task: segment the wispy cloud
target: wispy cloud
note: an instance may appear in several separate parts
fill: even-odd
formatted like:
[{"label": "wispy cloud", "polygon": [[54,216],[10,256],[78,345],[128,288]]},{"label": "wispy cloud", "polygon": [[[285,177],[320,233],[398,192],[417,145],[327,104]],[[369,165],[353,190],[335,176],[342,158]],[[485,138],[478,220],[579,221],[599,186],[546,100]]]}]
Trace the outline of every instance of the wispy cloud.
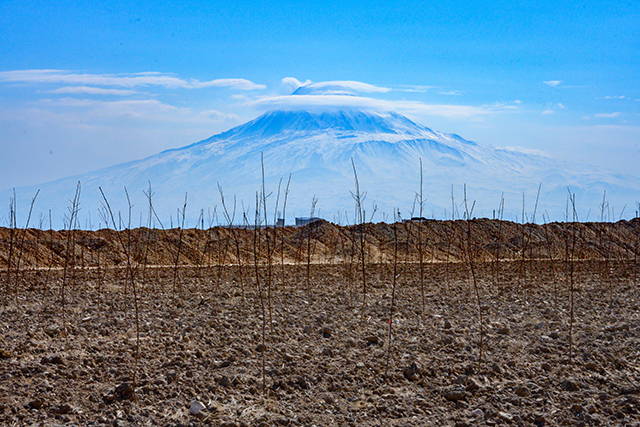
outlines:
[{"label": "wispy cloud", "polygon": [[462,92],[457,90],[454,90],[450,91],[442,91],[436,92],[441,95],[458,96],[462,95]]},{"label": "wispy cloud", "polygon": [[313,83],[309,80],[304,81],[306,82],[302,82],[297,79],[293,77],[286,77],[282,79],[280,90],[281,95],[288,95],[292,93],[297,89],[302,86],[307,85]]},{"label": "wispy cloud", "polygon": [[110,95],[125,96],[132,95],[138,93],[137,91],[133,90],[121,89],[105,88],[85,86],[66,86],[54,90],[48,91],[48,93],[61,94],[80,94],[103,95]]},{"label": "wispy cloud", "polygon": [[392,90],[397,91],[405,92],[420,93],[424,93],[428,91],[432,90],[436,88],[435,86],[419,85],[399,85]]},{"label": "wispy cloud", "polygon": [[68,98],[44,99],[34,102],[32,108],[28,109],[26,113],[34,117],[43,112],[43,117],[50,117],[51,121],[60,119],[58,124],[65,124],[74,126],[82,124],[93,126],[98,126],[110,120],[133,120],[140,123],[149,122],[206,124],[211,123],[217,123],[227,120],[233,121],[239,118],[233,114],[227,114],[214,110],[205,110],[199,111],[189,108],[173,106],[155,99],[107,101],[92,99]]},{"label": "wispy cloud", "polygon": [[546,110],[542,111],[541,114],[546,115],[550,115],[555,114],[556,111],[566,109],[566,107],[561,103],[556,103],[554,104],[549,104],[546,106]]},{"label": "wispy cloud", "polygon": [[408,114],[423,114],[439,116],[450,118],[467,118],[487,115],[495,112],[499,109],[488,106],[481,107],[462,105],[442,105],[428,104],[416,101],[403,101],[384,100],[358,96],[338,95],[297,95],[291,96],[263,97],[246,104],[248,106],[261,109],[366,109],[380,111],[396,111]]},{"label": "wispy cloud", "polygon": [[502,150],[512,152],[527,154],[548,157],[550,157],[549,154],[541,150],[517,146],[506,146],[508,147],[498,148],[498,150]]},{"label": "wispy cloud", "polygon": [[[520,108],[516,105],[499,102],[494,102],[496,103],[484,105],[488,108],[495,111],[502,110],[517,110]],[[518,102],[514,102],[514,104],[518,104]]]},{"label": "wispy cloud", "polygon": [[611,113],[603,113],[595,114],[594,117],[597,118],[614,118],[619,117],[621,113],[619,112],[613,112]]},{"label": "wispy cloud", "polygon": [[203,82],[196,79],[185,80],[174,76],[155,72],[149,72],[130,74],[95,74],[79,73],[63,70],[16,70],[0,72],[0,82],[11,83],[80,85],[125,87],[130,88],[145,86],[160,86],[173,89],[178,88],[194,89],[212,87],[222,87],[240,90],[249,90],[266,89],[265,85],[257,84],[245,79],[217,79]]},{"label": "wispy cloud", "polygon": [[300,86],[296,91],[301,94],[333,94],[356,93],[386,93],[390,91],[390,88],[380,87],[366,83],[357,81],[328,81],[324,82],[310,83]]},{"label": "wispy cloud", "polygon": [[550,85],[548,86],[555,87],[559,86],[562,82],[561,80],[560,80],[552,80],[548,81],[544,81],[543,84]]},{"label": "wispy cloud", "polygon": [[366,83],[357,81],[335,81],[313,82],[309,80],[302,82],[293,77],[284,77],[281,83],[280,92],[283,95],[290,95],[297,91],[296,95],[304,95],[313,94],[318,95],[322,94],[329,95],[345,95],[343,94],[355,95],[358,93],[386,93],[392,90],[389,88],[381,87]]},{"label": "wispy cloud", "polygon": [[266,89],[266,86],[261,84],[256,84],[248,80],[244,79],[217,79],[212,81],[200,82],[197,80],[190,80],[188,88],[196,88],[219,87],[231,88],[239,90],[251,90]]},{"label": "wispy cloud", "polygon": [[621,95],[617,96],[605,96],[604,99],[626,99],[626,96],[624,95]]}]

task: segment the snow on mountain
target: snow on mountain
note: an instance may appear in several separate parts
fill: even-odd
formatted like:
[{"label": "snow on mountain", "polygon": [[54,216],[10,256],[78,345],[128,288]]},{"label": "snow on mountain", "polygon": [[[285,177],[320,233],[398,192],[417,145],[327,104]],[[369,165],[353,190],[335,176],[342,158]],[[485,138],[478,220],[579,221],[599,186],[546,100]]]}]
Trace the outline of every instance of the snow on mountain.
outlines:
[{"label": "snow on mountain", "polygon": [[[521,215],[523,191],[527,216],[531,220],[538,184],[543,183],[536,219],[541,221],[543,212],[557,220],[564,219],[568,187],[575,192],[580,219],[597,219],[604,190],[617,218],[626,203],[626,213],[635,213],[635,202],[640,199],[640,180],[587,166],[558,161],[542,156],[481,145],[452,134],[442,134],[415,123],[396,113],[344,110],[321,112],[299,111],[271,111],[245,124],[191,145],[162,152],[144,159],[117,165],[97,171],[36,186],[17,189],[19,224],[24,224],[30,199],[37,189],[41,189],[35,208],[33,225],[37,225],[39,215],[51,209],[55,227],[60,227],[77,182],[82,184],[80,226],[87,227],[90,214],[94,228],[100,222],[98,211],[103,199],[97,187],[102,187],[115,213],[119,211],[125,220],[128,213],[124,191],[126,185],[134,207],[133,226],[144,224],[148,204],[143,193],[152,182],[154,207],[165,226],[177,225],[176,212],[184,203],[185,191],[188,195],[187,224],[194,227],[202,211],[206,225],[209,214],[216,207],[221,221],[221,201],[217,185],[222,185],[229,210],[233,210],[233,199],[236,198],[236,222],[240,223],[244,212],[253,217],[256,195],[261,185],[261,153],[264,157],[267,192],[273,193],[268,199],[269,223],[273,222],[278,183],[282,179],[278,210],[282,210],[283,194],[287,179],[291,172],[291,185],[287,205],[287,223],[293,222],[293,216],[308,216],[313,195],[319,198],[316,214],[330,220],[353,221],[354,215],[352,158],[356,167],[361,190],[367,193],[364,205],[368,218],[378,207],[374,221],[392,218],[392,208],[399,208],[403,217],[419,214],[414,202],[420,179],[419,160],[423,159],[424,217],[451,218],[451,188],[452,184],[458,218],[464,212],[462,187],[466,182],[469,207],[475,201],[473,216],[492,216],[505,192],[505,219],[514,220]],[[0,192],[0,200],[9,200],[11,191]],[[321,90],[340,91],[340,87],[332,86]]]}]

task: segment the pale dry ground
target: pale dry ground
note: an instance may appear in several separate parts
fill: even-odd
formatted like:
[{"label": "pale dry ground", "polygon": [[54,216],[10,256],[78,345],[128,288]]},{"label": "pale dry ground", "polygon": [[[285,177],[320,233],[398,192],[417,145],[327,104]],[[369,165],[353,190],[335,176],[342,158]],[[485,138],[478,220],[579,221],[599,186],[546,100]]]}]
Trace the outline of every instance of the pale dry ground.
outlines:
[{"label": "pale dry ground", "polygon": [[[262,348],[263,309],[252,267],[179,268],[175,289],[173,267],[147,269],[144,281],[139,271],[140,353],[133,401],[132,385],[135,368],[136,329],[131,289],[125,289],[125,269],[74,269],[66,289],[64,311],[61,299],[61,270],[26,271],[17,292],[4,293],[6,304],[0,317],[0,423],[7,425],[320,425],[632,425],[639,424],[640,352],[638,284],[631,261],[575,262],[575,311],[572,364],[569,360],[569,300],[567,266],[564,262],[500,262],[499,283],[495,283],[494,264],[476,263],[485,331],[480,362],[478,306],[465,263],[441,263],[425,265],[425,307],[423,313],[417,264],[399,264],[390,361],[387,369],[388,332],[392,277],[390,264],[367,265],[367,303],[361,325],[362,284],[358,271],[342,264],[312,265],[308,287],[305,264],[285,266],[286,303],[284,299],[280,266],[274,267],[270,317],[268,308],[265,267],[259,268],[264,300],[266,349]],[[207,407],[196,416],[189,413],[189,404],[197,399]]]}]

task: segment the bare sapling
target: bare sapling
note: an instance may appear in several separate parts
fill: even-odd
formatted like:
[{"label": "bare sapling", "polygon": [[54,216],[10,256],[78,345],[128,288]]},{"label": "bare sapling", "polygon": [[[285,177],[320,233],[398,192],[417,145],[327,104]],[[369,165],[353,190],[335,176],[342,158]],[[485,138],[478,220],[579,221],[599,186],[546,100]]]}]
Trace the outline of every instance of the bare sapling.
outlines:
[{"label": "bare sapling", "polygon": [[525,193],[523,190],[522,197],[522,206],[521,227],[520,231],[521,235],[520,258],[518,272],[518,286],[525,296],[526,298],[526,277],[525,279],[526,272],[525,270],[526,262],[527,239],[526,228],[527,228],[525,218]]},{"label": "bare sapling", "polygon": [[355,243],[355,231],[354,227],[347,228],[348,234],[347,236],[341,236],[341,247],[343,255],[342,262],[342,268],[344,280],[346,281],[346,290],[348,294],[348,301],[349,309],[353,309],[354,280],[353,276],[354,264],[354,256],[356,244]]},{"label": "bare sapling", "polygon": [[422,160],[420,157],[420,188],[419,193],[416,194],[419,206],[419,218],[418,222],[417,245],[419,260],[419,279],[421,295],[421,300],[422,316],[424,319],[425,313],[425,302],[424,279],[424,264],[423,241],[422,232],[423,234],[423,210],[424,206],[423,191],[423,179]]},{"label": "bare sapling", "polygon": [[617,265],[620,268],[629,261],[629,253],[631,250],[630,246],[622,243],[622,241],[613,242],[614,237],[618,239],[624,235],[621,222],[624,216],[624,213],[628,205],[626,203],[622,208],[617,220],[610,230],[611,236],[609,241],[613,254],[609,256],[613,259],[614,264],[611,265],[608,274],[609,280],[611,281],[610,285],[611,299],[611,305],[613,308],[613,298],[619,282],[620,278],[613,273]]},{"label": "bare sapling", "polygon": [[635,236],[634,253],[634,283],[638,285],[638,256],[640,248],[640,228],[639,216],[638,212],[640,212],[640,201],[637,205],[636,217],[636,221],[634,221]]},{"label": "bare sapling", "polygon": [[355,187],[357,191],[351,193],[351,194],[355,201],[356,207],[356,223],[359,224],[359,249],[362,280],[362,302],[360,324],[361,329],[363,325],[366,304],[367,290],[366,276],[365,243],[365,225],[364,220],[365,218],[363,208],[363,202],[366,196],[366,192],[361,194],[355,164],[353,158],[351,160],[354,173]]},{"label": "bare sapling", "polygon": [[[403,263],[403,274],[407,284],[411,281],[413,267],[412,263],[411,244],[413,238],[412,227],[412,221],[402,221],[401,215],[399,210],[397,210],[397,218],[399,222],[403,224],[403,228],[405,233],[404,252]],[[420,315],[416,315],[416,323],[418,327],[421,322],[423,317]],[[413,216],[414,209],[412,209],[410,216]]]},{"label": "bare sapling", "polygon": [[393,265],[392,288],[391,302],[389,311],[388,334],[387,358],[386,362],[385,375],[388,375],[391,355],[393,334],[392,333],[393,317],[395,309],[396,287],[398,275],[398,237],[397,232],[398,222],[397,209],[394,210],[393,237]]},{"label": "bare sapling", "polygon": [[253,261],[255,274],[256,288],[258,292],[261,310],[262,323],[261,332],[261,345],[258,349],[261,351],[262,373],[262,389],[263,395],[266,391],[266,319],[267,315],[263,287],[260,278],[260,228],[261,224],[260,211],[261,198],[258,192],[256,192],[256,204],[254,220],[253,247]]},{"label": "bare sapling", "polygon": [[305,237],[304,233],[306,228],[302,227],[297,235],[297,245],[295,257],[296,284],[300,284],[300,278],[303,274],[303,268],[302,264],[304,241],[305,243]]},{"label": "bare sapling", "polygon": [[480,328],[479,355],[478,365],[482,365],[484,345],[484,329],[483,312],[478,282],[474,265],[475,251],[475,247],[472,240],[471,225],[471,216],[476,203],[474,201],[469,211],[466,190],[466,183],[464,186],[464,201],[466,222],[467,226],[466,251],[468,266],[478,308]]},{"label": "bare sapling", "polygon": [[74,197],[70,202],[71,204],[68,208],[68,216],[65,218],[68,225],[67,236],[67,240],[65,258],[63,269],[63,277],[60,291],[60,295],[63,323],[63,331],[65,339],[65,343],[68,344],[67,324],[66,313],[66,288],[69,277],[69,272],[70,264],[74,262],[75,250],[75,243],[74,226],[76,218],[80,209],[80,199],[81,185],[78,181]]},{"label": "bare sapling", "polygon": [[5,290],[3,293],[3,312],[6,311],[8,301],[7,300],[12,290],[12,277],[11,275],[13,266],[13,262],[15,239],[15,235],[17,230],[16,217],[16,195],[15,190],[13,190],[14,196],[10,198],[9,209],[9,218],[10,240],[9,251],[7,261],[7,265],[5,285]]},{"label": "bare sapling", "polygon": [[141,284],[144,289],[146,287],[147,279],[148,259],[149,251],[151,244],[151,237],[153,222],[154,211],[152,198],[154,194],[152,190],[151,182],[149,180],[148,185],[148,190],[144,191],[143,189],[143,194],[146,196],[148,204],[148,212],[146,225],[147,227],[144,245],[144,250],[142,258]]},{"label": "bare sapling", "polygon": [[[347,281],[347,285],[349,292],[349,308],[353,310],[356,290],[355,276],[357,249],[357,231],[354,216],[354,224],[350,228],[350,247],[348,251],[348,260],[346,260],[345,267]],[[348,225],[348,217],[345,215],[347,223]]]},{"label": "bare sapling", "polygon": [[[124,191],[127,202],[127,211],[128,215],[126,225],[124,229],[126,232],[126,250],[130,255],[132,252],[132,229],[131,225],[132,215],[132,210],[133,206],[130,200],[129,194],[127,189],[125,185]],[[125,308],[124,312],[125,316],[125,321],[127,320],[126,316],[128,315],[129,307],[128,308],[129,300],[128,293],[130,290],[128,275],[129,272],[127,271],[125,276],[124,285],[124,299],[123,299]],[[120,221],[119,224],[121,228],[116,231],[121,232],[122,230],[122,221]]]},{"label": "bare sapling", "polygon": [[[218,294],[220,291],[220,283],[221,283],[229,249],[231,245],[231,238],[228,236],[231,232],[229,228],[224,228],[219,225],[215,228],[216,252],[216,260],[215,264],[216,268],[215,283]],[[242,307],[244,307],[244,285],[241,286],[242,292],[241,291],[242,298]],[[224,208],[223,210],[223,217],[224,215]]]},{"label": "bare sapling", "polygon": [[429,263],[433,266],[437,258],[437,254],[439,250],[438,245],[438,241],[439,236],[438,234],[439,228],[437,223],[432,223],[429,227],[430,232],[425,239],[425,246],[428,247],[427,242],[429,238],[429,235],[433,236],[432,246],[430,259]]},{"label": "bare sapling", "polygon": [[[133,400],[137,402],[135,391],[137,379],[139,360],[140,337],[139,318],[139,309],[136,279],[138,265],[134,263],[134,259],[131,248],[131,235],[129,229],[127,232],[127,243],[123,240],[121,231],[116,231],[116,235],[121,246],[125,254],[126,260],[126,265],[127,277],[133,296],[136,333],[136,340],[134,356],[134,366],[132,370],[132,380]],[[99,188],[104,201],[105,207],[114,228],[116,227],[115,219],[108,201],[102,189],[103,188]],[[131,213],[132,206],[125,187],[125,192],[127,196],[129,211]],[[130,228],[130,223],[127,224]]]},{"label": "bare sapling", "polygon": [[[208,213],[209,217],[206,230],[205,231],[204,219],[202,223],[202,230],[206,237],[203,250],[200,261],[201,269],[202,270],[200,276],[202,281],[206,271],[211,272],[212,270],[213,241],[213,223],[214,219],[217,215],[217,206],[214,205],[213,212],[212,214],[209,208]],[[212,280],[208,279],[208,285],[211,285],[211,281]]]},{"label": "bare sapling", "polygon": [[504,193],[502,193],[498,211],[497,219],[498,223],[498,229],[496,235],[495,247],[494,268],[494,282],[497,289],[499,290],[501,289],[500,280],[500,261],[502,241],[502,228],[503,224],[504,202]]},{"label": "bare sapling", "polygon": [[[310,222],[304,229],[306,236],[306,268],[305,281],[307,292],[307,298],[311,304],[311,282],[310,273],[311,269],[312,247],[312,223]],[[319,199],[314,195],[312,198],[310,213],[310,220],[314,217],[316,205]]]},{"label": "bare sapling", "polygon": [[574,295],[575,287],[574,283],[575,263],[575,253],[577,237],[576,229],[577,225],[577,214],[575,206],[575,193],[573,194],[569,191],[569,199],[572,209],[572,220],[570,226],[571,231],[570,240],[567,245],[567,258],[568,276],[570,300],[570,312],[569,335],[569,364],[572,364],[573,358],[573,336],[574,314]]},{"label": "bare sapling", "polygon": [[596,260],[599,280],[602,284],[604,282],[603,277],[603,266],[602,259],[604,259],[604,247],[603,243],[604,225],[604,217],[606,204],[605,200],[606,196],[606,189],[603,193],[603,198],[602,202],[600,206],[600,216],[599,220],[600,224],[596,224],[597,237],[598,243],[598,256]]},{"label": "bare sapling", "polygon": [[[47,293],[49,289],[49,284],[52,270],[55,260],[54,253],[51,249],[50,253],[50,257],[42,287],[41,300],[41,311],[40,320],[42,321],[44,316]],[[48,244],[49,248],[53,248],[53,236],[52,217],[50,208],[48,213],[49,223],[49,228],[48,232],[49,240]]]},{"label": "bare sapling", "polygon": [[[281,189],[282,183],[282,178],[280,178],[278,185],[276,197],[276,201],[274,209],[273,232],[273,248],[274,256],[276,259],[276,266],[273,266],[275,270],[277,267],[277,262],[278,240],[278,217],[279,213],[278,209],[280,200]],[[277,272],[274,272],[273,285],[276,288],[277,276]]]},{"label": "bare sapling", "polygon": [[450,195],[452,207],[451,214],[451,225],[450,230],[447,234],[446,244],[447,246],[447,255],[446,262],[445,275],[447,286],[448,291],[451,291],[451,260],[451,256],[452,244],[454,239],[455,229],[456,209],[454,193],[454,187],[452,183],[451,188],[451,193]]},{"label": "bare sapling", "polygon": [[179,279],[179,262],[182,248],[183,240],[184,226],[186,214],[187,200],[187,193],[185,193],[185,198],[183,206],[182,212],[178,211],[177,219],[179,220],[180,216],[182,217],[181,225],[179,230],[178,245],[174,262],[174,269],[172,291],[172,305],[174,312],[174,324],[175,322],[175,311],[178,306],[177,299],[178,297],[177,293],[182,290],[181,285]]},{"label": "bare sapling", "polygon": [[544,227],[545,239],[547,251],[547,257],[549,261],[550,267],[550,277],[554,287],[554,304],[557,308],[557,285],[555,265],[555,260],[554,256],[553,245],[549,235],[549,230],[550,224],[549,217],[543,213],[543,221],[546,223],[542,226]]},{"label": "bare sapling", "polygon": [[[529,251],[529,255],[525,257],[528,261],[528,265],[525,266],[525,278],[528,280],[529,274],[532,270],[532,264],[534,256],[533,253],[533,231],[536,226],[536,218],[541,188],[541,183],[539,183],[533,213],[531,219],[531,223],[527,225],[527,247]],[[533,286],[535,288],[537,283],[535,281],[537,277],[534,273],[531,280],[533,284],[526,285],[529,287]]]},{"label": "bare sapling", "polygon": [[17,262],[15,268],[16,272],[14,275],[15,279],[14,288],[14,293],[16,309],[18,306],[18,299],[19,287],[24,280],[24,276],[21,273],[21,262],[24,251],[24,246],[26,235],[28,231],[34,205],[40,190],[38,190],[32,199],[25,227],[23,230],[22,235],[20,242],[18,255]]},{"label": "bare sapling", "polygon": [[[387,245],[392,243],[387,241],[387,240],[383,238],[378,240],[377,245],[378,259],[377,263],[378,277],[378,281],[383,284],[386,279],[386,276],[388,272],[387,266],[385,264],[385,254],[387,251]],[[335,259],[337,255],[335,248],[336,240],[336,236],[332,233],[328,246],[331,250],[326,254],[327,263],[333,266],[335,263]],[[382,215],[383,219],[382,220],[383,224],[387,222],[387,214],[383,212]]]},{"label": "bare sapling", "polygon": [[[263,154],[261,154],[262,185],[261,192],[261,200],[264,216],[264,228],[267,265],[267,275],[266,279],[267,295],[269,319],[269,324],[272,325],[273,323],[271,299],[272,283],[273,276],[272,269],[272,263],[271,246],[269,237],[269,233],[267,209],[267,199],[270,195],[266,195],[264,164]],[[274,225],[274,231],[275,229],[275,223]]]},{"label": "bare sapling", "polygon": [[282,215],[281,236],[280,244],[281,246],[280,254],[281,258],[281,273],[282,289],[284,305],[284,309],[288,316],[289,311],[288,308],[285,275],[284,257],[285,253],[285,232],[286,212],[286,208],[290,185],[291,179],[291,173],[289,176],[286,187],[284,191],[284,198]]},{"label": "bare sapling", "polygon": [[[187,203],[187,193],[185,193],[185,200],[182,213],[182,226],[180,229],[178,246],[175,251],[175,255],[174,262],[172,288],[172,309],[171,313],[172,321],[172,336],[175,341],[176,302],[176,293],[178,284],[179,276],[178,264],[182,246],[182,231],[184,228],[184,221]],[[164,239],[165,241],[169,241],[167,231],[149,199],[149,196],[147,195],[149,202],[149,208],[152,212],[153,216],[160,226],[163,233]],[[173,221],[170,215],[170,227],[173,227]],[[179,208],[178,211],[177,221],[179,221],[180,213]]]},{"label": "bare sapling", "polygon": [[606,284],[607,282],[610,300],[610,308],[613,309],[613,285],[610,270],[609,249],[607,243],[608,239],[605,235],[607,228],[605,224],[606,223],[605,212],[609,207],[606,201],[606,190],[604,190],[603,199],[601,206],[601,210],[600,223],[598,227],[599,246],[601,253],[601,258],[598,262],[600,281]]},{"label": "bare sapling", "polygon": [[[204,210],[202,207],[194,230],[197,236],[204,236],[204,242],[201,250],[198,251],[198,256],[196,261],[197,271],[197,282],[200,289],[204,289],[204,283],[205,261],[207,256],[208,248],[208,233],[205,232],[204,215]],[[195,244],[197,248],[198,244],[199,246],[200,237],[198,237]],[[198,230],[200,231],[198,234]]]},{"label": "bare sapling", "polygon": [[[241,256],[240,240],[236,229],[233,224],[237,208],[236,197],[234,196],[233,210],[230,214],[225,201],[223,190],[220,184],[218,182],[218,187],[222,204],[224,216],[232,235],[236,252],[236,257],[237,265],[236,269],[241,288],[242,304],[244,308],[246,299],[245,295],[244,276],[242,266],[243,264]],[[226,253],[226,246],[225,248],[225,255]]]}]

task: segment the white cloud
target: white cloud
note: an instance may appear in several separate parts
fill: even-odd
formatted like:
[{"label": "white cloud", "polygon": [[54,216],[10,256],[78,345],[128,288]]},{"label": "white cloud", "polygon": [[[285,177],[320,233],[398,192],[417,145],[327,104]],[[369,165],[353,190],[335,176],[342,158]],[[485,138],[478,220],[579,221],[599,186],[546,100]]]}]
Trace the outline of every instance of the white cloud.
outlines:
[{"label": "white cloud", "polygon": [[281,83],[280,94],[285,95],[289,95],[296,91],[301,95],[305,95],[312,94],[317,95],[321,94],[326,95],[355,95],[358,93],[385,93],[390,92],[391,88],[381,87],[358,81],[329,81],[313,83],[310,79],[302,82],[292,77],[284,77]]},{"label": "white cloud", "polygon": [[293,77],[286,77],[282,79],[280,91],[281,95],[289,95],[297,89],[302,86],[307,85],[313,83],[309,80],[304,81],[306,82],[302,82]]},{"label": "white cloud", "polygon": [[519,106],[498,102],[494,102],[496,103],[486,105],[487,108],[491,108],[493,110],[517,110]]},{"label": "white cloud", "polygon": [[124,89],[110,89],[94,87],[84,86],[67,86],[52,90],[48,93],[61,94],[83,94],[106,95],[112,95],[125,96],[134,94],[138,93],[137,91]]},{"label": "white cloud", "polygon": [[214,110],[197,111],[190,108],[178,107],[153,99],[145,100],[134,100],[104,101],[92,99],[59,98],[57,99],[43,99],[33,103],[34,107],[21,114],[34,117],[38,116],[40,124],[46,122],[57,125],[98,127],[112,120],[132,120],[139,123],[151,122],[204,124],[217,123],[227,120],[236,122],[239,118],[233,114],[227,114]]},{"label": "white cloud", "polygon": [[316,88],[321,88],[331,86],[340,86],[348,88],[358,92],[365,93],[387,93],[392,89],[384,87],[380,87],[366,83],[357,81],[328,81],[324,82],[313,83],[305,86],[313,86]]},{"label": "white cloud", "polygon": [[546,109],[541,112],[541,114],[546,115],[551,115],[556,113],[557,112],[555,111],[567,109],[566,108],[563,103],[557,103],[553,104],[547,104]]},{"label": "white cloud", "polygon": [[610,113],[605,113],[595,114],[594,117],[597,118],[615,118],[619,116],[620,116],[621,113],[619,112],[614,112]]},{"label": "white cloud", "polygon": [[131,74],[81,74],[63,70],[15,70],[0,72],[0,82],[11,83],[52,84],[58,83],[72,85],[114,86],[130,88],[144,86],[161,86],[167,88],[189,88],[187,89],[214,87],[225,87],[240,90],[247,90],[266,89],[265,85],[257,84],[245,79],[219,79],[202,82],[196,79],[185,80],[173,76],[155,72],[147,72]]},{"label": "white cloud", "polygon": [[626,99],[626,96],[625,95],[621,95],[619,96],[605,96],[604,100],[605,99]]},{"label": "white cloud", "polygon": [[239,120],[238,116],[234,114],[227,114],[220,112],[216,110],[204,110],[196,115],[193,119],[200,121],[200,120],[207,121],[219,122],[227,120]]},{"label": "white cloud", "polygon": [[467,118],[488,115],[498,110],[492,107],[480,107],[461,105],[435,105],[414,101],[404,101],[383,100],[366,97],[343,95],[296,95],[290,96],[263,97],[246,104],[248,106],[260,109],[322,109],[365,109],[380,111],[397,111],[407,114],[423,114],[439,116],[450,118]]},{"label": "white cloud", "polygon": [[498,150],[502,150],[512,152],[528,154],[542,156],[546,157],[550,157],[549,154],[541,150],[517,146],[506,146],[508,147],[498,148]]},{"label": "white cloud", "polygon": [[514,104],[518,104],[518,105],[522,104],[522,101],[520,100],[516,100],[515,99]]},{"label": "white cloud", "polygon": [[435,86],[417,85],[399,85],[398,87],[393,90],[395,91],[408,92],[419,93],[423,93],[436,88]]},{"label": "white cloud", "polygon": [[266,89],[266,86],[261,84],[256,84],[248,80],[244,79],[218,79],[210,81],[205,82],[201,82],[192,79],[189,83],[192,88],[222,87],[233,88],[239,90],[249,90]]},{"label": "white cloud", "polygon": [[543,83],[552,87],[556,87],[560,85],[563,82],[559,80],[551,80],[549,81],[544,81]]},{"label": "white cloud", "polygon": [[458,96],[462,95],[462,92],[457,90],[452,90],[454,91],[442,91],[438,92],[438,94],[445,95],[454,96]]},{"label": "white cloud", "polygon": [[154,99],[144,100],[101,101],[92,99],[62,98],[58,99],[43,99],[35,103],[47,107],[55,107],[83,109],[87,116],[94,116],[87,110],[91,110],[105,117],[120,117],[153,118],[155,114],[178,110],[178,108]]}]

